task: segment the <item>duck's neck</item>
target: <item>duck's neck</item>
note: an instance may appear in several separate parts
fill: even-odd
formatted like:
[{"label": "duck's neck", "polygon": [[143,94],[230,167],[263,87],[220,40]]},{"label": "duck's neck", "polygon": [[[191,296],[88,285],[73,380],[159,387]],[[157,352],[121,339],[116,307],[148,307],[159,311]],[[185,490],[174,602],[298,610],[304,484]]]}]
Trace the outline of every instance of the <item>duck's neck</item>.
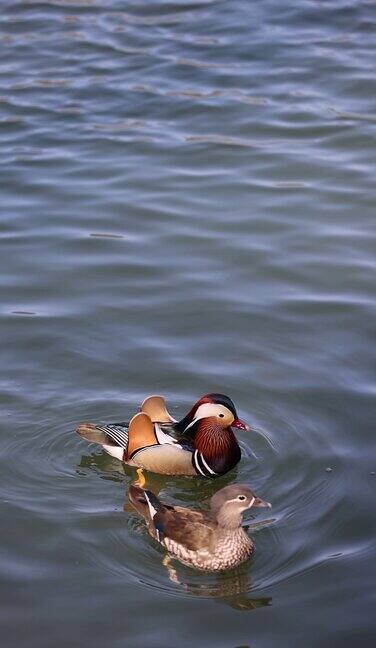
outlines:
[{"label": "duck's neck", "polygon": [[232,511],[228,511],[224,505],[220,510],[217,515],[217,521],[218,527],[223,529],[235,531],[236,529],[240,529],[242,520],[241,514],[236,514]]},{"label": "duck's neck", "polygon": [[236,438],[230,427],[224,428],[220,426],[209,418],[199,421],[196,430],[193,440],[194,447],[203,455],[216,474],[220,474],[226,472],[236,465],[240,459],[240,449]]}]

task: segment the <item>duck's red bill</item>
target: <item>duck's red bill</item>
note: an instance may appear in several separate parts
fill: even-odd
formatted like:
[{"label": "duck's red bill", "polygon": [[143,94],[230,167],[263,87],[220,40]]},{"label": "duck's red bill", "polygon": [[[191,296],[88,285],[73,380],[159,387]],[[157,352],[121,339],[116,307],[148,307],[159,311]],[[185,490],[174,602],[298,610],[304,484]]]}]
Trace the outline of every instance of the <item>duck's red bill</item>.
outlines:
[{"label": "duck's red bill", "polygon": [[251,431],[251,427],[246,424],[246,423],[239,419],[235,419],[231,426],[232,427],[246,431]]}]

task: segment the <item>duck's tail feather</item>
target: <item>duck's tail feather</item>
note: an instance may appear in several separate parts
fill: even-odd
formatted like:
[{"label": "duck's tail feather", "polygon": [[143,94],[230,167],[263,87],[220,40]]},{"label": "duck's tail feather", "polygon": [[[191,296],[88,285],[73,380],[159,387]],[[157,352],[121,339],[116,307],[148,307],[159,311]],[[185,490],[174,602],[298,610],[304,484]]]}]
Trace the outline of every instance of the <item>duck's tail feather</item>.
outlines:
[{"label": "duck's tail feather", "polygon": [[104,446],[111,446],[120,447],[127,450],[128,442],[128,430],[125,425],[121,424],[98,426],[92,423],[81,423],[76,430],[77,433],[86,440],[93,443],[97,443]]},{"label": "duck's tail feather", "polygon": [[107,444],[112,444],[113,442],[105,432],[92,423],[81,423],[76,430],[76,431],[80,436],[86,440],[91,443],[97,443],[102,445]]},{"label": "duck's tail feather", "polygon": [[150,521],[151,518],[149,510],[148,503],[146,496],[146,491],[142,488],[133,484],[131,484],[129,488],[128,496],[130,502],[133,506],[142,516],[146,521]]},{"label": "duck's tail feather", "polygon": [[136,510],[140,513],[147,523],[150,534],[163,544],[168,522],[174,514],[174,507],[163,503],[149,490],[145,490],[138,486],[132,484],[129,489],[129,500]]},{"label": "duck's tail feather", "polygon": [[145,519],[148,522],[152,521],[157,513],[163,510],[165,506],[150,490],[146,490],[133,484],[129,488],[128,496],[131,503],[134,507]]}]

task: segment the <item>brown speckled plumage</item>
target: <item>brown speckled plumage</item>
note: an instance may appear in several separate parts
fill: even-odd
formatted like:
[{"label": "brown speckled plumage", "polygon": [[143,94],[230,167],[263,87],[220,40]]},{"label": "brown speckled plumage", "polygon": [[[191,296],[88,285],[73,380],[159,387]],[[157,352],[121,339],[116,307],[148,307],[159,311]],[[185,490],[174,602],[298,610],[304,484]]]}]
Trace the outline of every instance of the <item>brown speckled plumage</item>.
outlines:
[{"label": "brown speckled plumage", "polygon": [[237,484],[220,489],[211,499],[211,509],[208,513],[177,506],[164,505],[152,492],[133,485],[129,488],[129,500],[135,508],[144,518],[147,523],[149,533],[166,548],[170,556],[189,566],[206,571],[221,571],[235,567],[250,557],[254,549],[253,542],[241,526],[241,513],[252,506],[270,506],[257,498],[247,486]]},{"label": "brown speckled plumage", "polygon": [[184,543],[180,543],[165,537],[164,544],[170,555],[176,558],[184,564],[205,571],[221,571],[233,568],[243,562],[251,556],[254,550],[254,543],[241,527],[235,531],[227,532],[213,530],[211,548],[198,547],[195,549],[188,549]]}]

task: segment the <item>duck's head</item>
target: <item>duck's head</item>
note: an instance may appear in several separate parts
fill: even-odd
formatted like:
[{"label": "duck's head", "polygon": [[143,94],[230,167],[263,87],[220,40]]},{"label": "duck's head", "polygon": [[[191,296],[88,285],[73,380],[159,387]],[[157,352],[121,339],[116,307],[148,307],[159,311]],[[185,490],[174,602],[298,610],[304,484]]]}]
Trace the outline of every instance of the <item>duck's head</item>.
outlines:
[{"label": "duck's head", "polygon": [[238,527],[241,523],[241,516],[244,511],[252,507],[262,507],[271,508],[271,504],[261,499],[253,493],[253,491],[246,485],[233,484],[219,490],[211,499],[211,512],[220,525],[230,529]]},{"label": "duck's head", "polygon": [[180,429],[185,432],[191,430],[200,420],[210,418],[215,423],[224,428],[232,427],[247,431],[251,429],[246,423],[239,419],[234,403],[228,396],[216,393],[211,393],[203,396],[197,401],[190,411],[179,423]]}]

